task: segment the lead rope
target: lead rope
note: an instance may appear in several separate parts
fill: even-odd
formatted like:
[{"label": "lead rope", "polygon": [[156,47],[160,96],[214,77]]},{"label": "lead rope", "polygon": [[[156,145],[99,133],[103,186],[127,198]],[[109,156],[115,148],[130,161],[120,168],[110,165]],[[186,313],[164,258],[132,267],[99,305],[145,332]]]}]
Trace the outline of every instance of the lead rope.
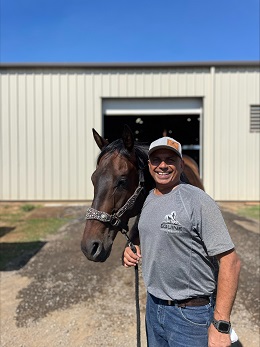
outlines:
[{"label": "lead rope", "polygon": [[[135,293],[136,313],[136,325],[137,343],[137,347],[141,347],[141,324],[140,313],[139,294],[139,277],[138,264],[134,267],[135,273]],[[137,253],[137,250],[134,244],[132,243],[127,234],[127,230],[122,229],[121,232],[126,238],[128,243],[128,245],[135,254]],[[144,175],[143,170],[139,170],[139,186],[143,187],[144,181]]]},{"label": "lead rope", "polygon": [[[137,342],[137,347],[141,347],[141,335],[140,331],[141,323],[140,314],[139,295],[139,279],[138,264],[136,264],[135,268],[134,266],[135,274],[135,292],[136,312],[136,318],[137,324],[136,323]],[[128,245],[135,254],[137,253],[136,247],[135,246],[130,240],[127,234],[127,231],[123,230],[120,232],[126,237],[128,244]]]}]

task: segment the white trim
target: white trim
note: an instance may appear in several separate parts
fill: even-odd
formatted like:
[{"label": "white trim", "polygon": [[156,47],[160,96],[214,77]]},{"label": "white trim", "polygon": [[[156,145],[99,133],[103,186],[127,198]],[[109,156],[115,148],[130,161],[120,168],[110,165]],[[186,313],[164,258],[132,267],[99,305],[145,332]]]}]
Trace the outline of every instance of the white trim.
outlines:
[{"label": "white trim", "polygon": [[187,115],[191,114],[192,115],[196,114],[200,115],[202,114],[202,110],[203,109],[200,108],[196,109],[106,109],[105,111],[105,115],[110,116],[117,116],[132,115],[141,116],[150,115],[148,116],[157,115],[170,115],[183,114]]}]

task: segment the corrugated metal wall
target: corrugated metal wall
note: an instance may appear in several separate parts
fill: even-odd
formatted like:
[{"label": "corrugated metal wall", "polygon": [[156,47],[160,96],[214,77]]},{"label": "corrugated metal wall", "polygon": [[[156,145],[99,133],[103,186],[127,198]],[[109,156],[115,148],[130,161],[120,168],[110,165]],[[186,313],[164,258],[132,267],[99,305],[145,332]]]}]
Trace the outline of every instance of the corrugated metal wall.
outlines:
[{"label": "corrugated metal wall", "polygon": [[1,172],[1,198],[5,200],[74,200],[90,198],[88,191],[89,179],[94,164],[93,153],[93,141],[88,131],[95,123],[95,107],[92,94],[93,76],[60,71],[44,72],[12,71],[1,76],[2,99],[1,104],[2,119],[1,130],[1,153],[3,164]]},{"label": "corrugated metal wall", "polygon": [[1,69],[0,165],[0,199],[5,200],[92,200],[93,192],[90,176],[95,167],[95,161],[99,151],[92,137],[91,127],[102,133],[102,98],[123,98],[198,97],[203,98],[203,177],[207,192],[217,200],[259,200],[259,134],[249,133],[249,108],[251,103],[259,104],[259,70],[250,67],[246,69],[205,67],[189,68],[127,68],[123,69],[109,68],[29,68],[24,69],[20,68]]},{"label": "corrugated metal wall", "polygon": [[214,143],[215,165],[214,172],[215,180],[214,199],[219,200],[260,200],[260,172],[259,168],[260,164],[260,133],[250,133],[250,105],[260,104],[260,92],[259,85],[260,80],[259,69],[238,69],[218,68],[215,78],[215,95],[214,138]]}]

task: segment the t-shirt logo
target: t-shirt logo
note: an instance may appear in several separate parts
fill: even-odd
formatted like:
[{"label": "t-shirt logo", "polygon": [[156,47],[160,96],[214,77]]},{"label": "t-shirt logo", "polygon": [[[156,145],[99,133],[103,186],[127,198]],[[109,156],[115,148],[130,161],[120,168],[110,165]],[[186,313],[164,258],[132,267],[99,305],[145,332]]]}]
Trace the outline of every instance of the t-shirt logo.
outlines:
[{"label": "t-shirt logo", "polygon": [[182,227],[180,223],[176,220],[176,212],[174,211],[164,217],[164,221],[161,224],[161,229],[168,233],[178,233],[182,231]]}]

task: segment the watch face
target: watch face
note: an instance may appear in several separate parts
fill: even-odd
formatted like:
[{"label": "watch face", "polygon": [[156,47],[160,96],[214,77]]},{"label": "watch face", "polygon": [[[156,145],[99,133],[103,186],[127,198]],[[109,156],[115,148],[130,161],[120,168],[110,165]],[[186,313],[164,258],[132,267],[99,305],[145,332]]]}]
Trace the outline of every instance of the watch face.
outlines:
[{"label": "watch face", "polygon": [[219,322],[219,327],[218,325],[219,331],[225,332],[229,332],[230,326],[228,323],[223,322]]}]

